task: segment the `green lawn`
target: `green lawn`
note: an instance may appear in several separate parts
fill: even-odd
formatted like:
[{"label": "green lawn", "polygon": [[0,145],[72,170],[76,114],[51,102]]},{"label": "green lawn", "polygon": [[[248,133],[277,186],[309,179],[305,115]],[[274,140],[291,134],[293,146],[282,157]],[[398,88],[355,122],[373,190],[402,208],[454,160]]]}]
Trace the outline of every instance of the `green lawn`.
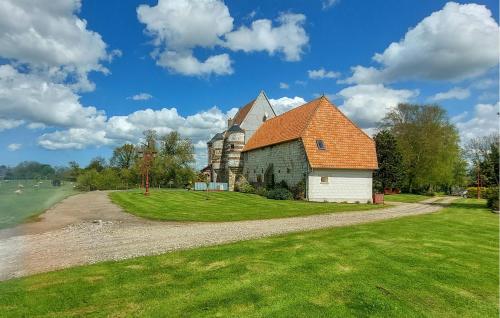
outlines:
[{"label": "green lawn", "polygon": [[177,252],[162,255],[74,268],[0,283],[0,312],[3,317],[70,317],[81,316],[104,317],[179,317],[324,317],[328,316],[347,317],[373,316],[380,317],[498,317],[498,292],[499,270],[498,233],[499,217],[483,207],[485,201],[461,200],[441,212],[349,227],[320,230]]},{"label": "green lawn", "polygon": [[[53,187],[50,180],[43,180],[37,189],[33,186],[39,182],[34,180],[15,180],[5,181],[0,181],[0,229],[8,227],[20,223],[29,218],[41,213],[59,201],[76,192],[70,183],[66,183],[60,187]],[[18,188],[19,183],[24,186],[22,195],[14,193]]]},{"label": "green lawn", "polygon": [[421,201],[432,198],[431,196],[422,195],[414,194],[403,193],[399,194],[387,195],[384,196],[384,200],[388,202],[396,202],[413,203]]},{"label": "green lawn", "polygon": [[380,205],[364,204],[320,203],[301,201],[288,201],[272,200],[256,195],[233,192],[204,192],[180,190],[152,190],[150,197],[145,197],[141,191],[132,191],[114,192],[110,194],[111,200],[128,212],[138,216],[157,220],[180,221],[231,221],[288,217],[337,212],[368,210],[384,207]]}]

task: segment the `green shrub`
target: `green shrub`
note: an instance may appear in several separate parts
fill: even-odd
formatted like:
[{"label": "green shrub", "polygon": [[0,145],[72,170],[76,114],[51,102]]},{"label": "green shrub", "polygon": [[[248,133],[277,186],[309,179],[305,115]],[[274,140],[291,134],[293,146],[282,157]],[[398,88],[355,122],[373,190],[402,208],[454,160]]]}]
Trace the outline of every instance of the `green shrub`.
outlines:
[{"label": "green shrub", "polygon": [[291,200],[293,199],[293,195],[292,194],[288,189],[284,188],[277,187],[269,191],[268,192],[266,197],[269,199],[280,200]]},{"label": "green shrub", "polygon": [[294,186],[290,189],[295,200],[304,200],[305,198],[305,182],[306,181],[302,180],[299,182]]},{"label": "green shrub", "polygon": [[487,207],[491,209],[497,211],[499,210],[499,188],[497,187],[491,187],[493,188],[488,188],[485,192],[485,197],[487,200]]},{"label": "green shrub", "polygon": [[265,197],[267,197],[268,191],[265,187],[257,187],[255,190],[255,194]]},{"label": "green shrub", "polygon": [[77,177],[77,187],[79,190],[86,191],[93,191],[98,189],[98,185],[99,173],[94,169],[92,169],[84,172]]},{"label": "green shrub", "polygon": [[238,188],[239,188],[239,191],[243,193],[248,193],[252,194],[256,192],[255,186],[254,188],[251,184],[247,183],[249,182],[243,182],[245,183],[241,183]]},{"label": "green shrub", "polygon": [[282,180],[274,187],[279,188],[289,189],[287,182],[284,180]]},{"label": "green shrub", "polygon": [[[467,197],[470,198],[477,198],[477,187],[468,187],[467,190]],[[484,198],[485,193],[486,189],[487,188],[482,187],[481,186],[480,191],[481,198]]]}]

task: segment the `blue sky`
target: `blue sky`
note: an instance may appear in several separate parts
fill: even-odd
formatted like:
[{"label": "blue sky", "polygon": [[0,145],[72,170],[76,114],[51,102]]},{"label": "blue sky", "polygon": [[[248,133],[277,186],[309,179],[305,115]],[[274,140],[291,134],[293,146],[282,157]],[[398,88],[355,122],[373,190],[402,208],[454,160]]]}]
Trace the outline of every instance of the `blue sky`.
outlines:
[{"label": "blue sky", "polygon": [[99,155],[109,157],[113,147],[124,142],[138,142],[144,128],[156,128],[162,133],[177,129],[196,144],[198,167],[204,164],[205,141],[223,128],[227,117],[264,90],[280,113],[324,93],[363,129],[372,133],[379,119],[399,102],[437,103],[445,107],[464,139],[498,131],[498,1],[455,2],[437,1],[298,1],[230,1],[208,0],[197,2],[190,0],[133,1],[57,0],[48,5],[28,1],[0,0],[0,63],[0,164],[13,165],[23,160],[36,160],[61,166],[74,159],[84,165],[93,157]]}]

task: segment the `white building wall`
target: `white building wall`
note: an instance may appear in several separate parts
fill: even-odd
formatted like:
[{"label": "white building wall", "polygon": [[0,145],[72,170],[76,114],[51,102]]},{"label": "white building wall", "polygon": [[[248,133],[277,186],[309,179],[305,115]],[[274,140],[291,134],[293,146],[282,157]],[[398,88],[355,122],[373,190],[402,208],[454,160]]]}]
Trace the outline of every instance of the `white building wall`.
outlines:
[{"label": "white building wall", "polygon": [[[310,201],[346,202],[353,203],[358,201],[361,203],[372,202],[372,170],[351,170],[329,169],[313,169],[308,178],[308,197]],[[324,183],[321,182],[321,177],[328,177],[328,182]]]},{"label": "white building wall", "polygon": [[274,174],[275,183],[285,180],[289,186],[293,186],[302,180],[306,178],[308,169],[308,164],[304,148],[301,141],[296,140],[290,142],[253,150],[244,153],[244,165],[243,174],[251,184],[257,182],[257,176],[260,175],[264,183],[264,176],[267,168],[272,162]]},{"label": "white building wall", "polygon": [[241,124],[240,127],[245,130],[245,142],[247,142],[257,129],[262,125],[264,116],[265,116],[269,119],[276,116],[266,97],[262,91],[256,99],[251,109]]}]

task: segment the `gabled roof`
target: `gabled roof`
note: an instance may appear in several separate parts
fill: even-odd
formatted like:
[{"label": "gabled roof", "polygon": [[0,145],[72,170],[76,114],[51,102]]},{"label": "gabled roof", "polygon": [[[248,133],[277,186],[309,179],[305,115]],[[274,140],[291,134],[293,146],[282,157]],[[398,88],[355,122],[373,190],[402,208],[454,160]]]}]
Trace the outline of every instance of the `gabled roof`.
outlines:
[{"label": "gabled roof", "polygon": [[222,140],[224,139],[224,135],[222,133],[219,133],[215,134],[213,138],[208,142],[210,144],[218,140]]},{"label": "gabled roof", "polygon": [[233,120],[233,123],[238,125],[242,125],[241,124],[252,107],[256,100],[255,98],[254,100],[253,100],[241,108],[239,110],[235,116]]},{"label": "gabled roof", "polygon": [[[377,161],[374,141],[359,128],[325,97],[321,97],[276,117],[272,118],[265,122],[261,126],[250,139],[242,151],[248,151],[294,140],[301,139],[311,168],[365,169],[377,169]],[[318,149],[317,140],[322,140],[325,146],[325,150]]]},{"label": "gabled roof", "polygon": [[269,105],[275,117],[277,115],[276,114],[272,106],[269,101],[269,100],[264,91],[261,91],[257,97],[241,108],[240,108],[236,114],[233,119],[233,124],[241,125],[252,108],[257,100],[260,96],[263,96]]}]

